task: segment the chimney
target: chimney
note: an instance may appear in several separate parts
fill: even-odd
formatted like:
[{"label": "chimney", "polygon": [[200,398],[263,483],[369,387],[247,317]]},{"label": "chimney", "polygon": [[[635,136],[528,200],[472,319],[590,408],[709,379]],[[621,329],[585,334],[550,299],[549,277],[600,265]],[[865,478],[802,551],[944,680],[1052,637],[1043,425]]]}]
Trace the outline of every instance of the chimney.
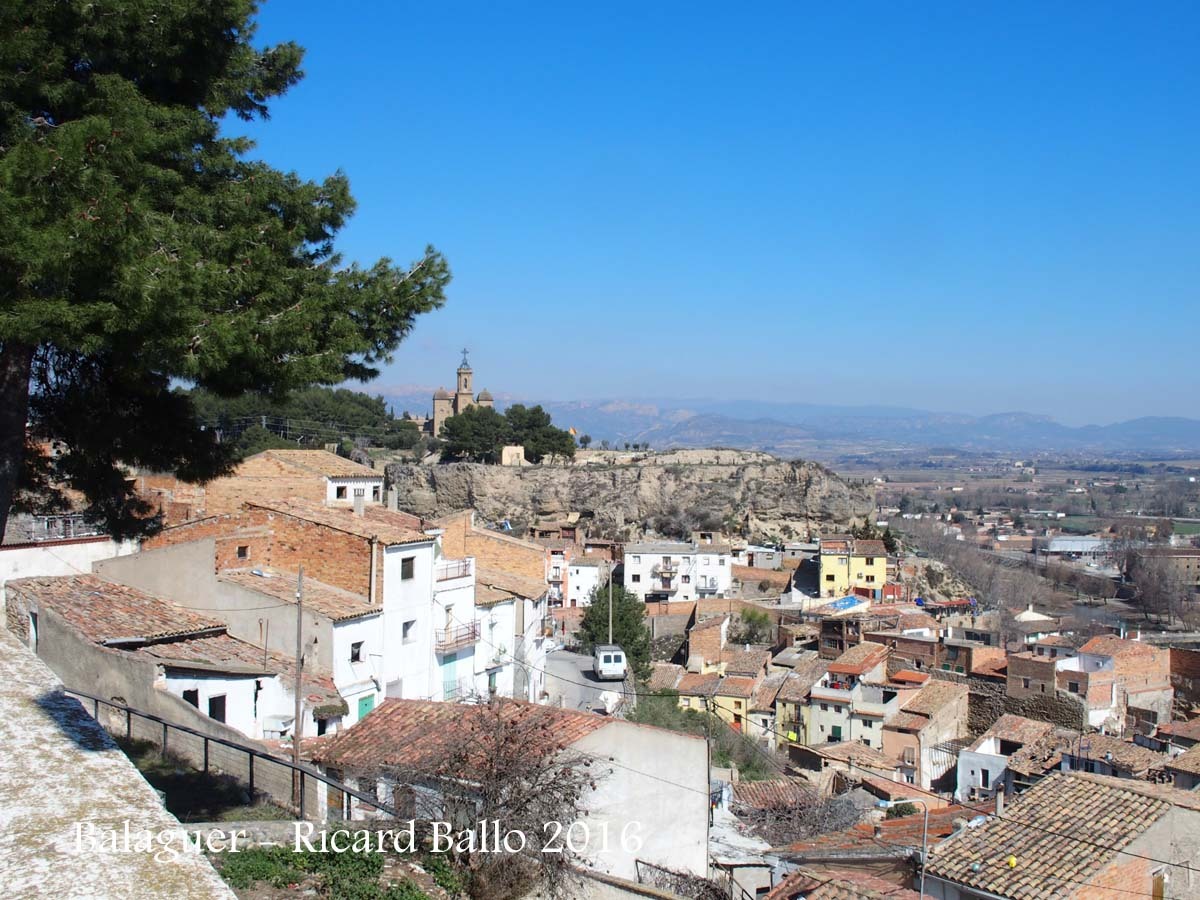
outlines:
[{"label": "chimney", "polygon": [[995,817],[1002,817],[1004,812],[1004,792],[1003,787],[997,790],[995,797]]},{"label": "chimney", "polygon": [[395,488],[389,488],[386,493],[386,505],[389,510],[394,511],[398,511],[398,490]]},{"label": "chimney", "polygon": [[355,515],[361,517],[365,515],[365,492],[361,489],[355,489],[353,501],[353,510]]},{"label": "chimney", "polygon": [[881,822],[875,822],[873,830],[873,834],[874,838],[878,839],[882,837],[883,830]]}]

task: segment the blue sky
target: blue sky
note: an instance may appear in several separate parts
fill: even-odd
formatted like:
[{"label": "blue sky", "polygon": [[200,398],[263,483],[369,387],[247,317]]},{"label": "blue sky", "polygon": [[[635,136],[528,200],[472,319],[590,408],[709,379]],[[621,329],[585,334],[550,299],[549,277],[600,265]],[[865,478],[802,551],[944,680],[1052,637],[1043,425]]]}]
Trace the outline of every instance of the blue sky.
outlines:
[{"label": "blue sky", "polygon": [[446,253],[455,274],[446,308],[424,318],[375,386],[450,383],[461,346],[470,346],[479,386],[532,399],[707,397],[899,405],[977,413],[1022,409],[1076,424],[1151,415],[1200,415],[1197,368],[1200,262],[1200,7],[1194,4],[1014,3],[831,4],[597,3],[322,2],[271,0],[260,14],[260,41],[295,40],[306,47],[306,79],[275,105],[270,122],[249,128],[263,159],[315,179],[340,168],[349,175],[360,208],[339,242],[347,258],[412,260],[428,242]]}]

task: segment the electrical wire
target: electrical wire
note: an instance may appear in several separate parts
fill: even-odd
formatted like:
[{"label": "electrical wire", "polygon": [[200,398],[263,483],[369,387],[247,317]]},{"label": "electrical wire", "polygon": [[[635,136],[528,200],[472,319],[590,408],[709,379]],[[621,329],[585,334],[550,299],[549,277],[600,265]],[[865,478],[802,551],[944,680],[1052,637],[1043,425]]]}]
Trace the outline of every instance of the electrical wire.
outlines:
[{"label": "electrical wire", "polygon": [[[1069,841],[1167,866],[1189,872],[1200,872],[1200,868],[1194,868],[1184,863],[1175,863],[1073,835],[1069,835],[1038,825],[997,814],[991,810],[966,804],[956,804],[976,813],[1020,827],[1038,831]],[[518,661],[508,653],[515,663],[541,672],[549,677],[587,688],[594,686],[562,676],[527,662]],[[750,747],[770,761],[781,774],[786,774],[786,770],[753,741],[749,740]],[[908,783],[905,789],[945,802],[944,798],[935,793]],[[642,697],[661,697],[662,694],[635,691],[626,691],[627,695]],[[847,763],[849,768],[870,772],[864,767],[855,765],[852,760]],[[786,739],[786,734],[776,729],[761,729],[768,731]],[[496,650],[502,649],[481,637],[481,641]],[[655,777],[647,773],[638,772],[649,777]],[[461,624],[466,624],[452,616]]]}]

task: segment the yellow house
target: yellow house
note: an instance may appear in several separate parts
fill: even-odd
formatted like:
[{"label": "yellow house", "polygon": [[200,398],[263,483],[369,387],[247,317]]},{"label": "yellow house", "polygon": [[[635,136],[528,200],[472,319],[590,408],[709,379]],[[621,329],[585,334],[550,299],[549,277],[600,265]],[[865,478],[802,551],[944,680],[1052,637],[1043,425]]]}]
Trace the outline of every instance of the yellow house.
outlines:
[{"label": "yellow house", "polygon": [[819,554],[819,570],[820,592],[822,597],[842,597],[853,593],[856,588],[868,591],[871,598],[881,600],[883,587],[886,581],[887,555],[882,540],[861,540],[848,537],[835,537],[820,541]]}]

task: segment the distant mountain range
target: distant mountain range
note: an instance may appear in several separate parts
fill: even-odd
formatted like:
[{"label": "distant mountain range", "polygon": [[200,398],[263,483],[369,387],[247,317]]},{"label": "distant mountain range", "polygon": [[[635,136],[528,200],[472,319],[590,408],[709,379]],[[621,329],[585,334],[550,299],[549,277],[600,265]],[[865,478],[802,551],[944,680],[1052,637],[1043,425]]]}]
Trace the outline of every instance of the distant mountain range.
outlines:
[{"label": "distant mountain range", "polygon": [[[561,427],[573,427],[581,434],[590,434],[598,446],[600,441],[649,443],[656,448],[720,446],[818,458],[854,452],[930,448],[1020,453],[1045,452],[1183,454],[1200,453],[1200,420],[1176,417],[1144,417],[1110,425],[1065,426],[1046,416],[1017,412],[977,416],[895,407],[871,406],[858,407],[791,403],[690,401],[537,401],[497,394],[497,405],[502,408],[515,402],[540,403]],[[406,386],[393,393],[384,393],[396,411],[427,412],[431,390]]]}]

